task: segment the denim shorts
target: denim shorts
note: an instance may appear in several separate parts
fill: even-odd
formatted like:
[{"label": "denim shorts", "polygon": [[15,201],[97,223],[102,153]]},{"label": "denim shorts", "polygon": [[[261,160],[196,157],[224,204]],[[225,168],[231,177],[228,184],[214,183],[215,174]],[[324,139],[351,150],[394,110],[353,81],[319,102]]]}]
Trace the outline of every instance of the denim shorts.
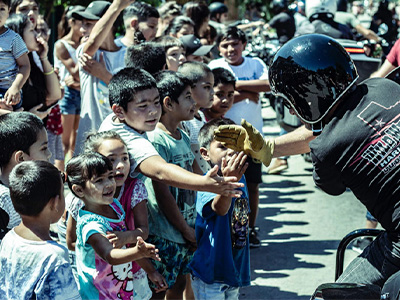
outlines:
[{"label": "denim shorts", "polygon": [[[160,261],[151,260],[154,266],[161,275],[163,275],[169,287],[172,287],[175,283],[178,275],[184,275],[190,273],[190,270],[188,266],[192,259],[194,253],[184,244],[179,244],[153,235],[148,237],[147,242],[155,245],[159,252]],[[150,288],[155,288],[155,285],[149,281]]]},{"label": "denim shorts", "polygon": [[80,91],[67,87],[65,87],[65,91],[64,96],[58,103],[59,106],[61,111],[61,114],[66,115],[79,115],[81,110],[81,98]]},{"label": "denim shorts", "polygon": [[192,288],[196,299],[209,300],[237,300],[239,297],[239,287],[233,287],[223,283],[218,283],[208,284],[204,282],[198,277],[192,276]]},{"label": "denim shorts", "polygon": [[336,282],[367,284],[375,284],[382,287],[388,278],[396,272],[400,270],[400,242],[396,242],[390,239],[387,232],[383,232],[363,251],[361,255],[357,257],[352,261]]},{"label": "denim shorts", "polygon": [[48,139],[48,148],[52,155],[49,161],[54,164],[55,160],[65,161],[64,160],[64,154],[62,142],[61,135],[56,135],[50,131],[48,130],[47,129]]}]

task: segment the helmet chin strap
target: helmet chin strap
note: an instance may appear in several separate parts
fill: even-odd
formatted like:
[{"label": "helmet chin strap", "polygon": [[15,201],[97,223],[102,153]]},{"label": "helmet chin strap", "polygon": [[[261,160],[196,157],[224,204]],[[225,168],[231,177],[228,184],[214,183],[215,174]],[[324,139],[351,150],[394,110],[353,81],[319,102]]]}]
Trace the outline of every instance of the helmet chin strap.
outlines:
[{"label": "helmet chin strap", "polygon": [[313,131],[313,135],[316,136],[320,135],[323,129],[323,123],[321,120],[320,122],[313,124],[311,124],[311,130]]}]

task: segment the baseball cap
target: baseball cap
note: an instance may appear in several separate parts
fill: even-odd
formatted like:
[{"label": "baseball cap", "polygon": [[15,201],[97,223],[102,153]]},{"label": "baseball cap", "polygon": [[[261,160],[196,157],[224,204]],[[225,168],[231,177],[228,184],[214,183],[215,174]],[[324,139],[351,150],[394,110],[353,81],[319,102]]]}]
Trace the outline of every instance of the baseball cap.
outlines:
[{"label": "baseball cap", "polygon": [[111,3],[106,1],[92,1],[87,7],[84,11],[72,12],[72,17],[78,20],[86,19],[89,20],[98,20],[104,15]]},{"label": "baseball cap", "polygon": [[185,35],[179,38],[182,42],[186,51],[186,56],[190,55],[203,56],[209,53],[214,46],[215,45],[202,45],[202,44],[199,38],[198,38],[194,35]]}]

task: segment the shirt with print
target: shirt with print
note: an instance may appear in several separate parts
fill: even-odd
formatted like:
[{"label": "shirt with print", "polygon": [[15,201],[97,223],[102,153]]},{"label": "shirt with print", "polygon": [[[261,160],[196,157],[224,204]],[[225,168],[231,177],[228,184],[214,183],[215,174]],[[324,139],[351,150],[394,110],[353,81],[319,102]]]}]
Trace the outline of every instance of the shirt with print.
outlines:
[{"label": "shirt with print", "polygon": [[[194,156],[191,150],[189,137],[183,131],[179,129],[181,135],[181,139],[176,139],[157,127],[154,131],[148,134],[150,140],[159,154],[166,162],[177,165],[191,172],[192,172],[192,165],[194,160]],[[182,235],[168,220],[164,213],[159,207],[155,195],[151,179],[147,178],[145,183],[148,193],[149,228],[150,234],[158,236],[176,243],[185,244],[186,242]],[[169,190],[175,199],[179,209],[189,226],[194,227],[196,218],[195,201],[196,193],[195,191],[169,186]]]},{"label": "shirt with print", "polygon": [[[237,66],[230,65],[224,58],[216,59],[211,61],[208,66],[212,69],[220,67],[224,68],[232,72],[236,79],[237,80],[263,80],[268,79],[268,70],[266,64],[258,58],[244,57],[244,61],[241,65]],[[223,116],[232,120],[237,124],[241,124],[241,119],[245,119],[249,122],[261,133],[263,128],[263,119],[261,113],[262,108],[260,99],[257,103],[248,99],[243,100],[233,104],[230,110]]]},{"label": "shirt with print", "polygon": [[240,182],[245,184],[245,187],[238,189],[244,192],[240,198],[233,198],[228,213],[223,216],[218,215],[212,210],[211,206],[213,199],[218,195],[208,192],[198,192],[196,203],[197,216],[196,223],[196,238],[198,247],[194,254],[190,267],[194,275],[207,284],[222,283],[235,287],[250,286],[249,234],[249,203],[245,177],[243,175]]},{"label": "shirt with print", "polygon": [[400,86],[394,82],[381,78],[373,78],[365,81],[361,84],[343,100],[334,113],[333,117],[325,127],[320,135],[310,143],[314,170],[313,176],[316,184],[327,193],[333,195],[343,194],[348,187],[379,222],[394,238],[399,236],[400,224],[400,119]]},{"label": "shirt with print", "polygon": [[117,215],[117,219],[112,219],[80,209],[76,227],[77,237],[76,249],[77,265],[79,278],[80,292],[83,299],[150,299],[152,294],[147,282],[147,274],[142,270],[132,274],[132,263],[128,263],[116,265],[111,265],[102,259],[87,242],[92,235],[99,233],[105,236],[108,231],[126,231],[125,214],[119,201],[114,198],[114,202],[110,205]]},{"label": "shirt with print", "polygon": [[34,241],[25,239],[21,237],[12,229],[4,238],[0,246],[0,299],[56,299],[60,300],[77,299],[81,299],[72,271],[69,261],[67,249],[61,245],[54,241]]}]

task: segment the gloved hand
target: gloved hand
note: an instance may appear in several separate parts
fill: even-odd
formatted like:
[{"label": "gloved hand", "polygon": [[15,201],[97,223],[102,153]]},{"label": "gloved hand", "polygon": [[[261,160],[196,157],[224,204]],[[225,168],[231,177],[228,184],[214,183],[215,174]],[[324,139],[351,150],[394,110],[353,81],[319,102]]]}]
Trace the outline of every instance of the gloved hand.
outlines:
[{"label": "gloved hand", "polygon": [[217,128],[214,133],[214,138],[219,141],[225,146],[239,152],[239,151],[243,151],[254,159],[261,161],[265,166],[269,166],[271,161],[274,150],[275,145],[274,140],[265,140],[258,130],[249,123],[246,120],[242,119],[241,126],[237,125],[222,125]]}]

